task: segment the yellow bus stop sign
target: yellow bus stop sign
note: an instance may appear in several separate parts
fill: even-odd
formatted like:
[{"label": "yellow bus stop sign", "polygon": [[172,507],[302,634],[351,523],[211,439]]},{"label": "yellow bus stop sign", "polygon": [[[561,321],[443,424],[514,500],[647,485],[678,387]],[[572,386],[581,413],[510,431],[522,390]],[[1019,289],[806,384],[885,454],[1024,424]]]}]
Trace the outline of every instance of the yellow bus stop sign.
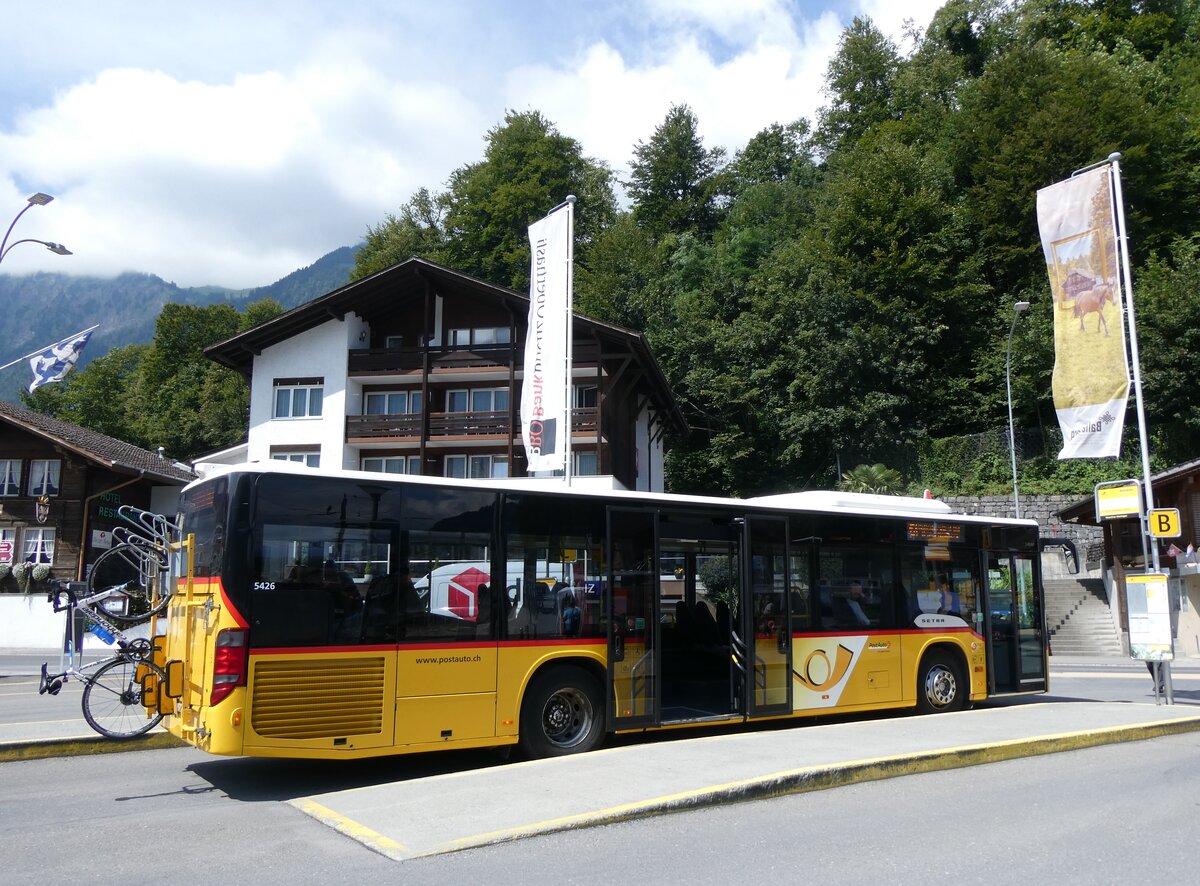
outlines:
[{"label": "yellow bus stop sign", "polygon": [[1172,538],[1181,536],[1181,522],[1179,509],[1173,508],[1164,508],[1162,509],[1153,509],[1148,512],[1148,531],[1150,536],[1158,538]]}]

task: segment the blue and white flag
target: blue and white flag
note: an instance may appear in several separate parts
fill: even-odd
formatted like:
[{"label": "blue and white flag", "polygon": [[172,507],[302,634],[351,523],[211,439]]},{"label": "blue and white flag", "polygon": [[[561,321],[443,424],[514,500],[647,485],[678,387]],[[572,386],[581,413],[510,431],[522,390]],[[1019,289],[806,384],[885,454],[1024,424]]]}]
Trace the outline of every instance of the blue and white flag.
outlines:
[{"label": "blue and white flag", "polygon": [[75,366],[82,350],[87,343],[92,333],[98,327],[94,326],[71,337],[64,339],[34,355],[29,361],[33,376],[27,391],[32,394],[37,388],[45,384],[62,381]]}]

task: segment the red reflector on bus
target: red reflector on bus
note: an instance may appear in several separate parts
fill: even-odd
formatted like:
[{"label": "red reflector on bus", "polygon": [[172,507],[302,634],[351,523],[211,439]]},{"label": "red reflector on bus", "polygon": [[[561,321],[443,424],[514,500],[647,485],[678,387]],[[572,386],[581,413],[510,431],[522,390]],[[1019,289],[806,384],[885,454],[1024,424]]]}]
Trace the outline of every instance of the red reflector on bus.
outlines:
[{"label": "red reflector on bus", "polygon": [[215,705],[228,696],[234,688],[246,685],[248,652],[246,645],[246,631],[238,629],[227,629],[219,632],[215,642],[212,688],[209,705]]}]

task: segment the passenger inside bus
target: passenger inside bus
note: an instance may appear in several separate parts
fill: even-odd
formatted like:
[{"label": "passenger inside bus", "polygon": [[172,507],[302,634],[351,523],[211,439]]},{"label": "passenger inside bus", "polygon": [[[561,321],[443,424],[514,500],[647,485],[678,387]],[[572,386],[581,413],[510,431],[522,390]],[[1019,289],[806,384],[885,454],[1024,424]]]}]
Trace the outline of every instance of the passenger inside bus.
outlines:
[{"label": "passenger inside bus", "polygon": [[835,617],[840,627],[869,626],[871,622],[862,605],[866,602],[866,597],[861,581],[853,580],[848,586],[845,596],[839,595],[834,597]]},{"label": "passenger inside bus", "polygon": [[580,633],[582,618],[582,613],[573,594],[568,592],[563,599],[563,606],[561,620],[561,632],[564,637],[577,637]]},{"label": "passenger inside bus", "polygon": [[961,615],[961,605],[958,594],[954,591],[948,579],[944,576],[939,579],[939,606],[938,610],[939,614]]}]

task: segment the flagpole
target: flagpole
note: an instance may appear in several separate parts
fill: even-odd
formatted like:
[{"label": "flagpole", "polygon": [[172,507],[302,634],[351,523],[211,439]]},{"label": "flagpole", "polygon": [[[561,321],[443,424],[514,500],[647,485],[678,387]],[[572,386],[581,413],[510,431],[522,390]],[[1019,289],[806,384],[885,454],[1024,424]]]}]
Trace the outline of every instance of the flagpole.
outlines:
[{"label": "flagpole", "polygon": [[[1147,432],[1133,294],[1119,162],[1122,154],[1115,152],[1107,158],[1111,164],[1113,188],[1117,222],[1117,235],[1121,258],[1123,282],[1126,296],[1126,310],[1128,321],[1132,377],[1138,421],[1143,477],[1145,488],[1145,507],[1147,511],[1153,509],[1153,494],[1151,483],[1148,436]],[[1154,571],[1159,571],[1159,558],[1156,544],[1151,549]]]},{"label": "flagpole", "polygon": [[[1107,159],[1111,164],[1111,170],[1123,280],[1125,290],[1133,384],[1138,421],[1144,492],[1144,511],[1139,516],[1140,531],[1144,546],[1148,541],[1148,514],[1154,507],[1154,502],[1149,455],[1149,447],[1142,385],[1129,252],[1119,162],[1122,154],[1114,151]],[[1153,662],[1156,666],[1155,680],[1162,683],[1167,704],[1174,704],[1170,660]],[[1157,540],[1149,540],[1149,549],[1153,573],[1161,573],[1161,567]],[[1170,641],[1172,658],[1174,654],[1174,631],[1170,632]]]},{"label": "flagpole", "polygon": [[94,331],[101,324],[96,325],[60,340],[50,345],[38,349],[14,360],[0,367],[0,372],[34,356],[41,354],[51,347],[76,338],[87,333]]},{"label": "flagpole", "polygon": [[574,239],[574,208],[577,198],[573,195],[568,195],[566,199],[568,241],[566,267],[567,280],[566,343],[565,364],[566,387],[564,404],[565,420],[565,457],[564,466],[566,485],[571,486],[573,476],[572,451],[573,385],[573,265]]}]

